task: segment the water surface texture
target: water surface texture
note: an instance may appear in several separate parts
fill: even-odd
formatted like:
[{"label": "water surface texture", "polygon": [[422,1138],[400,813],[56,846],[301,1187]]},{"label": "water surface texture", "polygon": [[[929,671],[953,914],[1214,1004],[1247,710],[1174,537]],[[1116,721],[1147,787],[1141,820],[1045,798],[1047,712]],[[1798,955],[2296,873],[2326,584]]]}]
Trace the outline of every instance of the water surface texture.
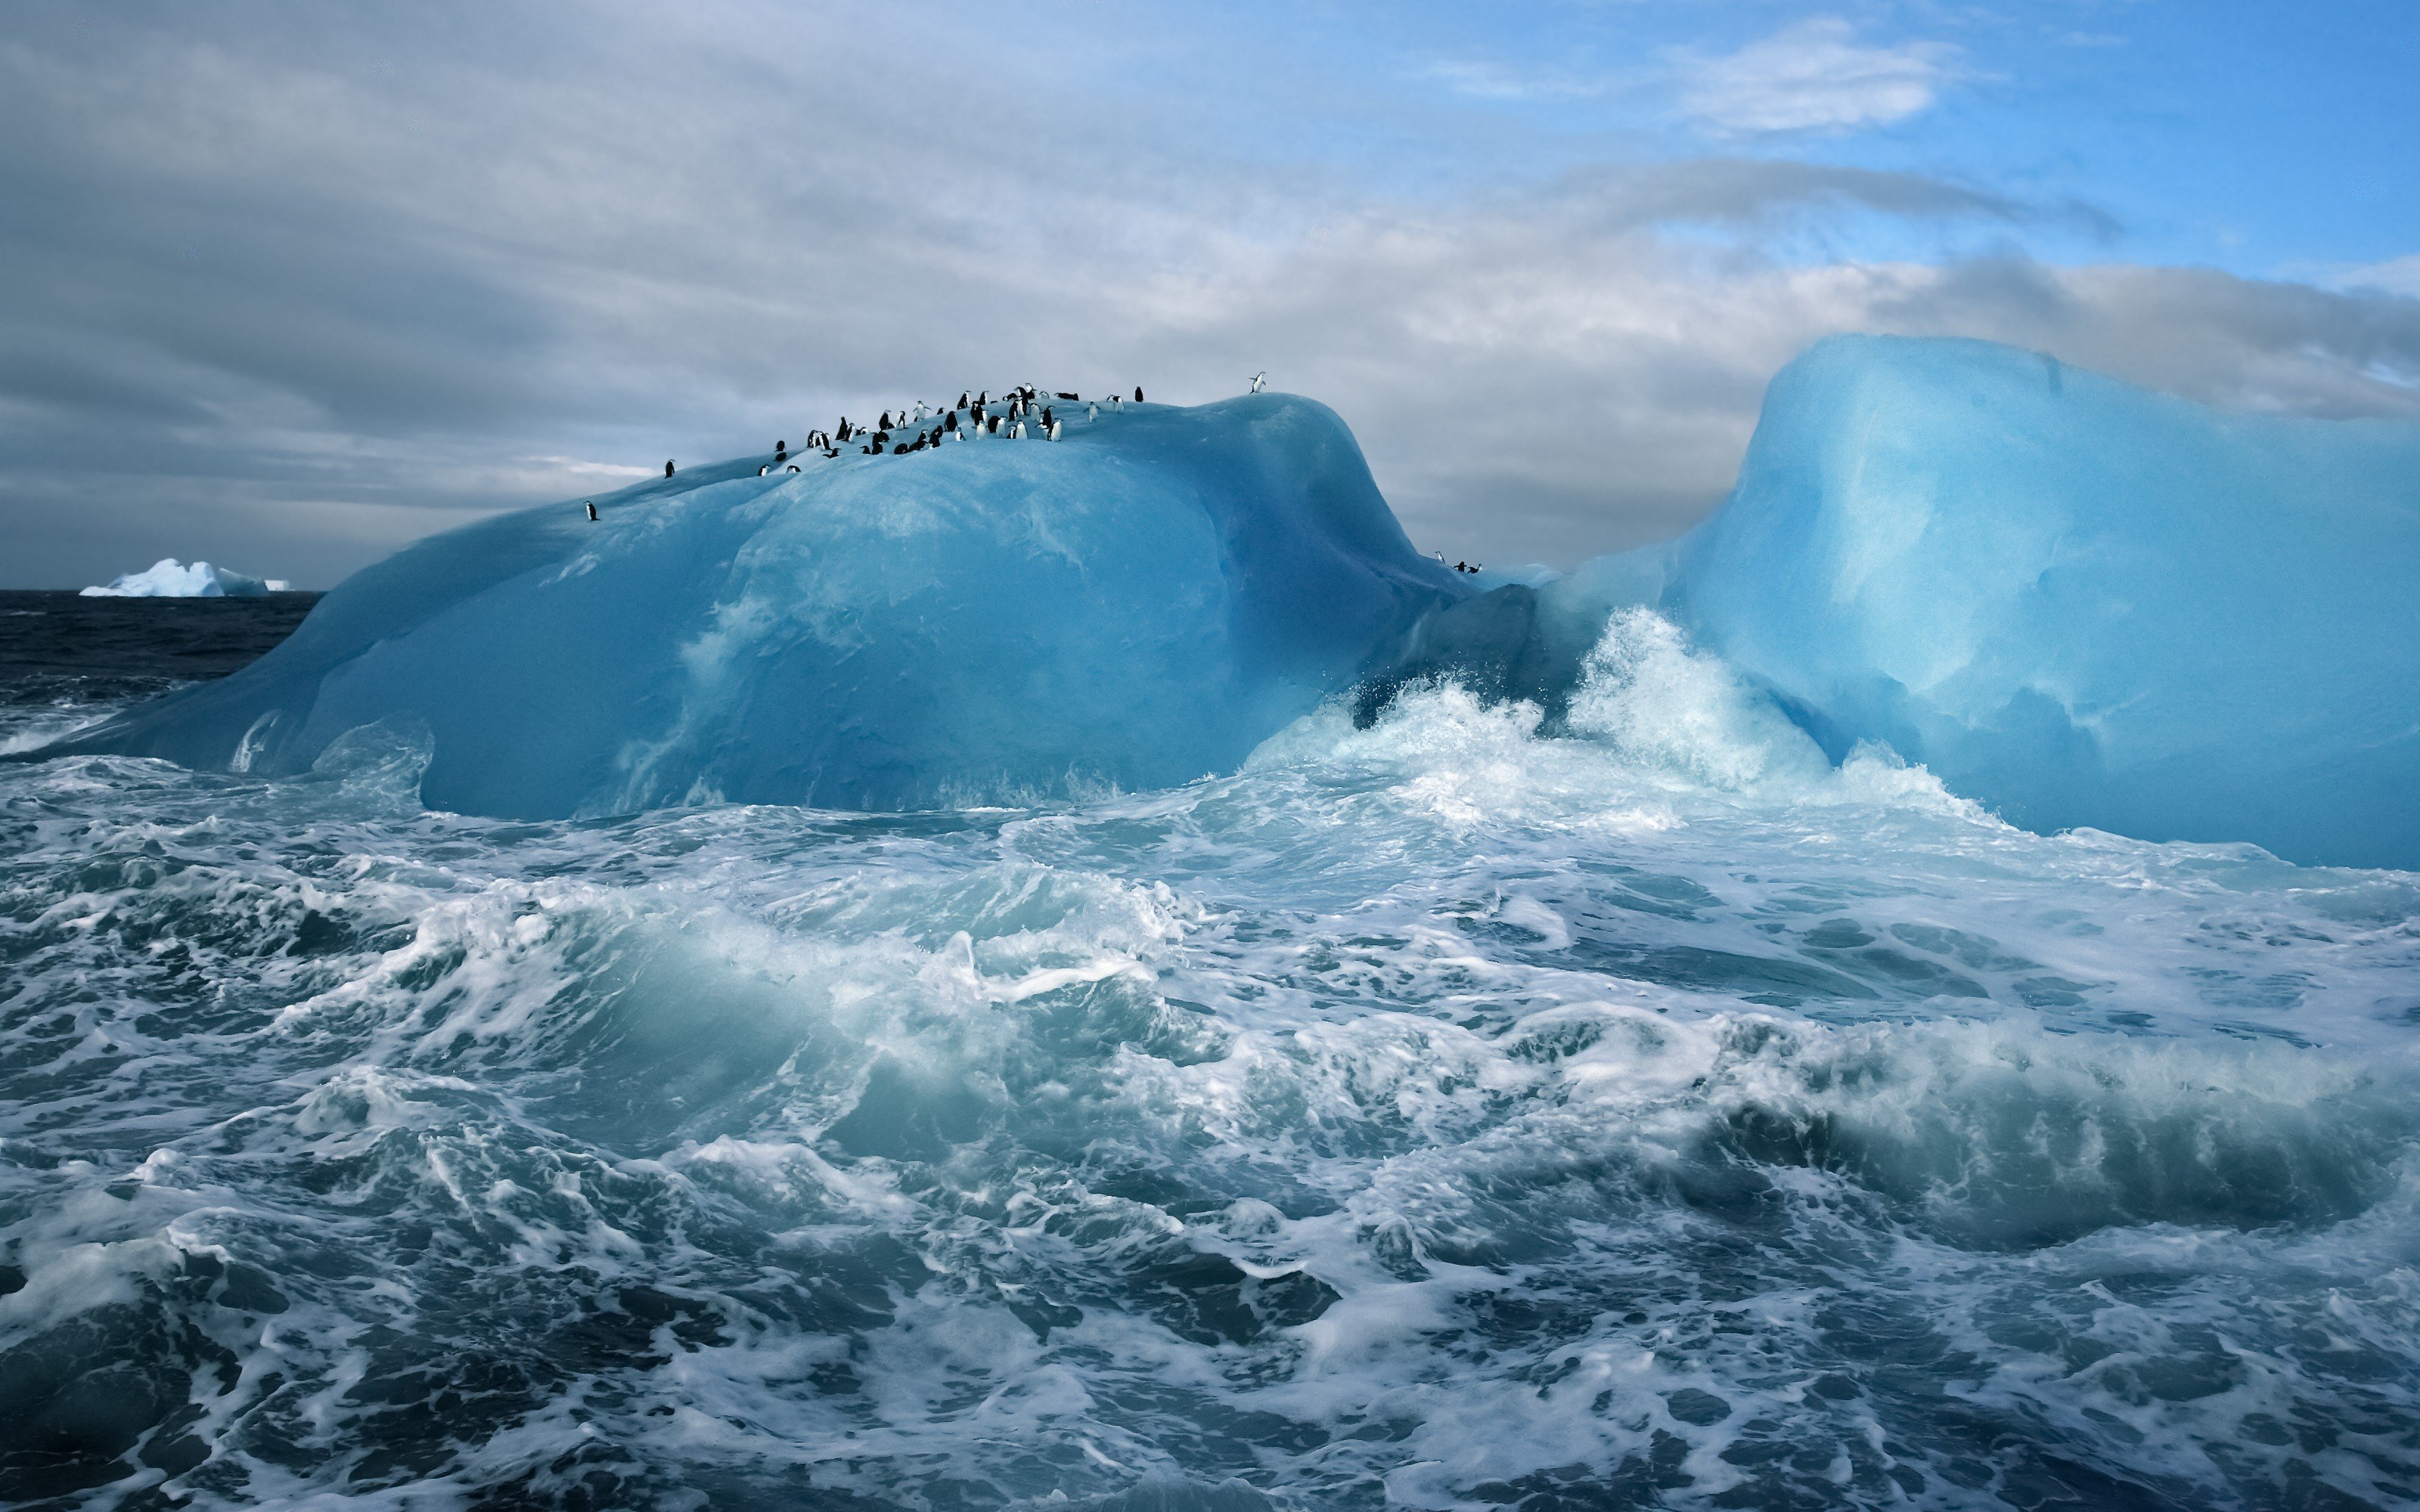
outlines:
[{"label": "water surface texture", "polygon": [[[276,779],[101,755],[0,766],[0,1500],[32,1506],[717,1507],[2395,1507],[2420,1500],[2420,877],[2289,866],[2252,848],[2021,832],[1871,749],[1834,768],[1660,619],[1619,617],[1554,739],[1527,709],[1414,686],[1360,730],[1341,704],[1297,720],[1231,777],[1078,803],[882,815],[734,805],[530,824],[424,810],[415,739],[367,731]],[[15,595],[5,607],[6,738],[19,748],[291,625],[281,601],[106,605],[117,640],[58,635],[59,598]]]}]

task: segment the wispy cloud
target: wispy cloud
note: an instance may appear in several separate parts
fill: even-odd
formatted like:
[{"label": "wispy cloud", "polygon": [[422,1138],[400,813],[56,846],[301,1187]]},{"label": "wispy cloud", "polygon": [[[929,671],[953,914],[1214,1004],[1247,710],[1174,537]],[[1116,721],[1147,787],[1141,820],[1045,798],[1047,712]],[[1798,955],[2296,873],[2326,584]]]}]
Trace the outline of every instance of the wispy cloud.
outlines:
[{"label": "wispy cloud", "polygon": [[1919,39],[1892,46],[1860,45],[1849,22],[1837,18],[1816,18],[1794,24],[1730,54],[1715,56],[1683,55],[1680,63],[1682,108],[1694,121],[1718,133],[1737,135],[1844,131],[1904,120],[1931,107],[1943,87],[1955,77],[1956,47]]}]

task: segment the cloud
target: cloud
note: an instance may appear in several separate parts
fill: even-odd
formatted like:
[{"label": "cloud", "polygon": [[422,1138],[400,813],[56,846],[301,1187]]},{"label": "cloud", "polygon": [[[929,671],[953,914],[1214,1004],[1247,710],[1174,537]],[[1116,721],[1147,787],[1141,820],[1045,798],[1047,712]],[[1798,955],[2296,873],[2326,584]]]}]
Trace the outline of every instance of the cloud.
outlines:
[{"label": "cloud", "polygon": [[1850,23],[1836,17],[1803,21],[1724,56],[1683,56],[1679,65],[1682,106],[1687,116],[1719,134],[1744,135],[1810,131],[1838,131],[1898,122],[1928,110],[1953,76],[1958,49],[1947,44],[1915,40],[1893,47],[1858,45]]},{"label": "cloud", "polygon": [[2300,414],[2413,414],[2420,301],[2178,270],[2046,267],[2011,253],[1916,261],[1780,255],[1803,230],[1878,218],[1917,240],[2003,245],[2037,227],[2112,229],[2099,213],[1916,175],[1739,157],[1615,162],[1459,190],[1367,183],[1138,102],[1130,54],[1086,54],[1078,27],[997,48],[765,46],[765,37],[826,36],[814,9],[597,8],[575,29],[509,6],[336,14],[307,6],[234,4],[194,23],[177,6],[0,39],[0,526],[16,582],[76,586],[174,553],[323,586],[414,535],[494,509],[600,490],[624,470],[742,453],[847,413],[1020,380],[1200,401],[1236,392],[1254,370],[1341,410],[1418,542],[1461,554],[1564,562],[1671,534],[1726,492],[1770,374],[1820,334],[1853,329],[1991,335],[2212,402]]},{"label": "cloud", "polygon": [[2420,298],[2420,253],[2373,264],[2332,270],[2324,280],[2330,286],[2346,289],[2379,291]]}]

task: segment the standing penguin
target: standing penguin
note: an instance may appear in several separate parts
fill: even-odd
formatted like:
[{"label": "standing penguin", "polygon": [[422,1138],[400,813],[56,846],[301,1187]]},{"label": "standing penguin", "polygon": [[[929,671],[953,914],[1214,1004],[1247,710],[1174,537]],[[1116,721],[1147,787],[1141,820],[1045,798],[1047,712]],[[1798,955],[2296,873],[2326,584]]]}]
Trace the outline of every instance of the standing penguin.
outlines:
[{"label": "standing penguin", "polygon": [[1144,402],[1144,395],[1143,391],[1139,385],[1134,392],[1134,401],[1139,404]]},{"label": "standing penguin", "polygon": [[1099,405],[1097,401],[1094,401],[1089,405],[1087,418],[1088,422],[1096,421],[1099,413]]},{"label": "standing penguin", "polygon": [[1263,392],[1265,384],[1267,374],[1264,371],[1255,374],[1249,381],[1249,393],[1256,394]]},{"label": "standing penguin", "polygon": [[664,468],[664,476],[668,478],[673,477],[676,471],[674,460],[668,459]]},{"label": "standing penguin", "polygon": [[585,503],[586,517],[589,522],[597,522],[599,517],[597,508],[592,501]]},{"label": "standing penguin", "polygon": [[1044,434],[1047,440],[1057,442],[1061,438],[1061,424],[1057,420],[1045,418]]}]

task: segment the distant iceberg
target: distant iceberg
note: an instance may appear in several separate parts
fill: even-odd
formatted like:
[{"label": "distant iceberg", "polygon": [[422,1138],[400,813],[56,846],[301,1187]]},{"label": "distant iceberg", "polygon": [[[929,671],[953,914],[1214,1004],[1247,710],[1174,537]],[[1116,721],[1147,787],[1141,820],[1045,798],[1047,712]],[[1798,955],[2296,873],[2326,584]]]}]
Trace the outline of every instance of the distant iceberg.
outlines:
[{"label": "distant iceberg", "polygon": [[88,586],[81,590],[81,597],[252,597],[287,590],[285,580],[256,579],[197,560],[189,565],[180,564],[174,557],[163,559],[144,572],[121,575],[105,586]]},{"label": "distant iceberg", "polygon": [[579,500],[495,517],[420,542],[339,585],[285,644],[237,675],[166,697],[65,747],[165,757],[190,765],[274,774],[308,771],[341,735],[374,724],[429,752],[420,794],[430,806],[514,818],[608,813],[723,799],[888,810],[1162,787],[1237,767],[1259,742],[1356,682],[1372,657],[1427,610],[1472,590],[1407,542],[1342,421],[1314,401],[1269,393],[1191,409],[1141,405],[1067,424],[1061,442],[986,436],[898,455],[802,454],[793,472],[763,456],[692,470],[597,499],[596,523]]},{"label": "distant iceberg", "polygon": [[1763,688],[1838,762],[1859,742],[1879,742],[2027,828],[2095,827],[2151,840],[2250,841],[2296,861],[2420,868],[2420,424],[2226,414],[2005,347],[1975,341],[1841,336],[1817,345],[1775,378],[1732,497],[1681,541],[1594,562],[1553,583],[1502,588],[1431,616],[1408,637],[1364,702],[1406,679],[1444,672],[1498,696],[1566,702],[1609,616],[1624,605],[1652,605]]}]

